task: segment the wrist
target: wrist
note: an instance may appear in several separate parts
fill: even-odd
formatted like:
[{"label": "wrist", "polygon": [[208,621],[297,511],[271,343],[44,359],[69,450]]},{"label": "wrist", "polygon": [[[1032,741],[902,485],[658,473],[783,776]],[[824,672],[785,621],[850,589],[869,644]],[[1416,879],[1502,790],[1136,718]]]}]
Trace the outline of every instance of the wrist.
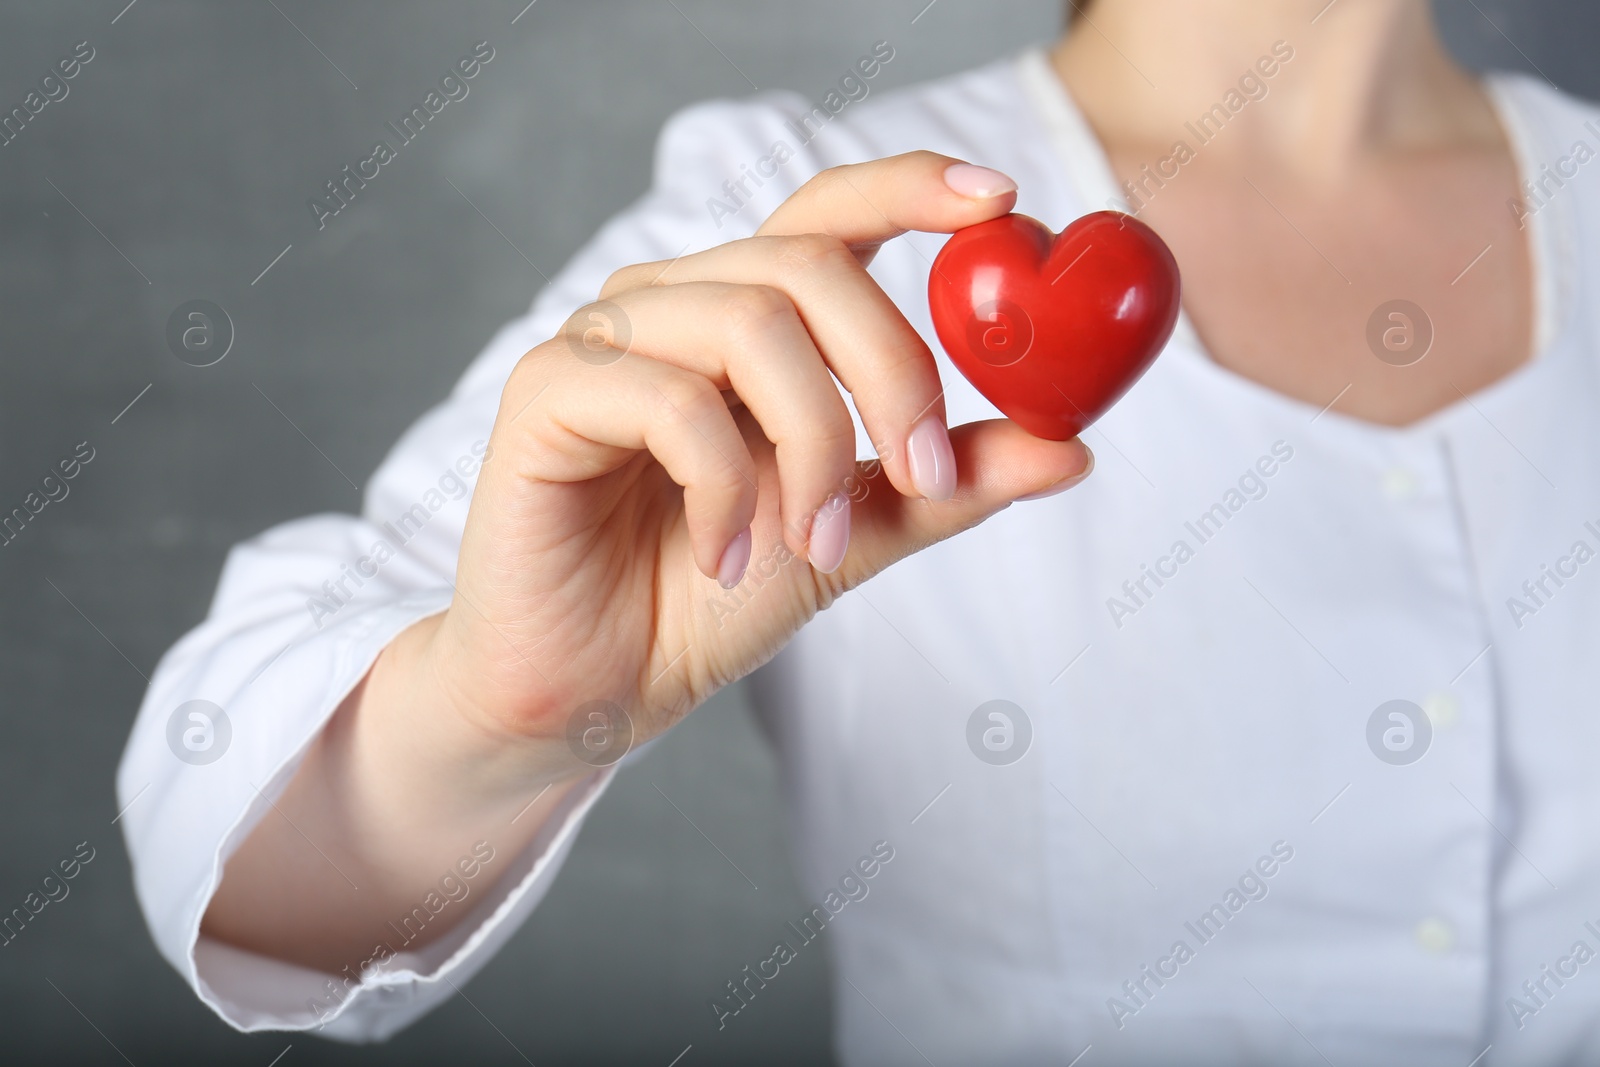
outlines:
[{"label": "wrist", "polygon": [[582,778],[590,769],[571,758],[560,738],[535,739],[504,728],[468,698],[465,688],[455,680],[447,615],[440,613],[418,621],[395,638],[380,654],[354,698],[349,728],[349,758],[378,772],[372,776],[405,789],[412,804],[421,803],[439,817],[453,820],[495,816],[507,808],[518,809],[550,786],[567,784]]}]

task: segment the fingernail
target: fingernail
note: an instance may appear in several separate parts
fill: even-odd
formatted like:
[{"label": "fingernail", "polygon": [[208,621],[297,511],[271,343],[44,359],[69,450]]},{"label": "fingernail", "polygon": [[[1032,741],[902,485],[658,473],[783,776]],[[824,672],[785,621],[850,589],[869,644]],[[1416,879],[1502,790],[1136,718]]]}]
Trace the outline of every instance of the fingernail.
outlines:
[{"label": "fingernail", "polygon": [[732,539],[724,551],[718,564],[717,581],[722,588],[731,590],[739,584],[743,577],[750,561],[752,550],[752,530],[747,526]]},{"label": "fingernail", "polygon": [[808,543],[808,553],[811,564],[815,569],[824,573],[831,573],[839,568],[844,559],[849,540],[851,515],[849,497],[837,492],[829,496],[814,517]]},{"label": "fingernail", "polygon": [[917,425],[909,435],[907,445],[911,479],[917,492],[930,501],[945,501],[953,497],[956,487],[956,470],[952,445],[943,421],[937,416],[930,416]]},{"label": "fingernail", "polygon": [[1018,187],[1013,180],[1001,172],[968,163],[956,163],[947,168],[944,173],[944,180],[951,190],[962,196],[975,199],[988,199],[1015,191]]},{"label": "fingernail", "polygon": [[1093,452],[1085,448],[1089,460],[1083,470],[1057,484],[1039,492],[1016,498],[1017,502],[1031,501],[1045,499],[1059,494],[1081,483],[1092,473],[1095,465],[1095,458]]}]

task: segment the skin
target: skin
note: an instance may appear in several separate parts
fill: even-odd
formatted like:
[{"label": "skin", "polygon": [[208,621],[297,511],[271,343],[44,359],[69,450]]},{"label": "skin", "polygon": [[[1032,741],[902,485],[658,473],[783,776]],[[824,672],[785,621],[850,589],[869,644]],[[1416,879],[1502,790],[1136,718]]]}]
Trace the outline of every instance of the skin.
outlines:
[{"label": "skin", "polygon": [[[1339,396],[1331,411],[1391,427],[1411,424],[1502,378],[1530,358],[1532,303],[1528,244],[1506,202],[1519,193],[1510,147],[1481,86],[1443,51],[1427,3],[1398,0],[1313,0],[1216,0],[1200,6],[1153,0],[1101,0],[1053,54],[1058,71],[1101,139],[1118,180],[1130,180],[1171,153],[1180,138],[1196,150],[1195,158],[1144,203],[1139,215],[1167,240],[1184,271],[1185,307],[1213,360],[1230,371],[1319,410]],[[1378,306],[1398,297],[1420,305],[1436,327],[1432,351],[1419,363],[1399,368],[1375,359],[1365,340],[1366,322]],[[1296,53],[1267,83],[1269,95],[1246,105],[1215,139],[1203,145],[1184,126],[1206,112],[1280,39]]]},{"label": "skin", "polygon": [[[1079,442],[1040,442],[1001,420],[951,429],[954,478],[914,477],[909,434],[943,435],[944,411],[931,353],[861,267],[880,244],[909,229],[944,233],[1006,213],[1016,196],[1001,183],[987,196],[961,195],[946,184],[947,157],[917,153],[822,174],[785,203],[756,237],[678,260],[623,268],[605,285],[600,320],[577,313],[565,333],[527,353],[508,382],[465,528],[452,607],[398,636],[335,714],[276,804],[230,859],[201,926],[208,937],[327,972],[359,968],[403,916],[481,839],[498,854],[473,885],[492,882],[593,772],[566,744],[568,720],[589,700],[611,700],[629,710],[637,743],[664,732],[720,688],[753,671],[838,595],[904,556],[972,526],[1024,496],[1076,484],[1093,462]],[[1516,188],[1507,147],[1479,88],[1446,58],[1420,0],[1342,0],[1311,24],[1324,2],[1101,0],[1053,55],[1122,176],[1167,155],[1175,138],[1279,38],[1295,44],[1296,60],[1143,211],[1185,264],[1187,312],[1225,369],[1319,409],[1341,391],[1337,412],[1395,426],[1414,421],[1507,374],[1527,358],[1530,323],[1527,249],[1503,204]],[[1362,339],[1371,309],[1399,295],[1425,306],[1438,329],[1433,354],[1409,369],[1379,363]],[[796,556],[724,626],[707,609],[726,549],[748,526],[756,559],[784,548]],[[633,326],[628,353],[603,366],[574,357],[573,340],[618,307]],[[814,514],[837,492],[852,497],[847,553],[812,540]],[[845,403],[854,403],[884,459],[880,467],[855,465]],[[468,908],[445,907],[411,949],[446,932]],[[1453,287],[1450,282],[1487,243],[1492,249]],[[829,370],[851,390],[841,400]]]}]

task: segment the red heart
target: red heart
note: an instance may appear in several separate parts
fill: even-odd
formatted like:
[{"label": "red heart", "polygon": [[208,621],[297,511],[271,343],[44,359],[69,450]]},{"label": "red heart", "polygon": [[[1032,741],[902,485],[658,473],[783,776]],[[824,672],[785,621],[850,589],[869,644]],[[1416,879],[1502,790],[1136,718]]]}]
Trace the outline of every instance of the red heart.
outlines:
[{"label": "red heart", "polygon": [[1180,274],[1173,254],[1151,228],[1129,215],[1105,210],[1076,219],[1058,237],[1036,219],[1012,214],[957,231],[938,254],[929,279],[929,300],[936,332],[954,364],[998,409],[1035,436],[1059,441],[1073,438],[1110,408],[1150,366],[1174,330],[1180,304]]}]

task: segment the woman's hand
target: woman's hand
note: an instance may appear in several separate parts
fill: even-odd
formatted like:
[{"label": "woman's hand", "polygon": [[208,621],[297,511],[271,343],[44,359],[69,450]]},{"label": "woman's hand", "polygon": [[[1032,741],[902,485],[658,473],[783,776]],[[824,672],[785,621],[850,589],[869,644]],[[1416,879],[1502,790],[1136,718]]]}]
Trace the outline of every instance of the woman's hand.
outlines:
[{"label": "woman's hand", "polygon": [[[1013,183],[998,174],[927,152],[822,172],[792,196],[752,237],[675,260],[624,267],[609,279],[597,302],[574,313],[564,333],[530,351],[510,376],[466,526],[454,603],[433,633],[427,654],[456,711],[493,735],[553,743],[552,755],[574,773],[627,747],[663,732],[718,689],[767,661],[801,626],[845,591],[898,559],[979,522],[1019,497],[1069,483],[1087,471],[1090,456],[1080,443],[1035,440],[1008,422],[980,423],[947,433],[941,384],[930,349],[864,269],[881,243],[908,230],[947,232],[1004,214],[1016,202]],[[883,462],[857,464],[852,420],[834,379],[846,388]],[[739,588],[752,558],[759,573]]]},{"label": "woman's hand", "polygon": [[[573,783],[671,726],[719,688],[754,670],[841,593],[906,555],[976,524],[1020,497],[1071,485],[1089,471],[1090,455],[1080,443],[1043,441],[1002,420],[946,430],[941,386],[930,350],[864,269],[881,243],[910,229],[948,232],[1004,214],[1016,200],[1009,179],[926,152],[826,171],[797,191],[753,237],[678,260],[626,267],[554,338],[524,356],[506,386],[462,539],[453,605],[399,635],[323,730],[285,791],[229,861],[202,927],[211,938],[311,967],[353,975],[383,945],[397,950],[394,925],[476,841],[506,859],[521,852],[563,804]],[[856,464],[854,426],[834,379],[847,388],[882,462]],[[435,939],[461,919],[462,908],[442,912],[408,948]]]}]

